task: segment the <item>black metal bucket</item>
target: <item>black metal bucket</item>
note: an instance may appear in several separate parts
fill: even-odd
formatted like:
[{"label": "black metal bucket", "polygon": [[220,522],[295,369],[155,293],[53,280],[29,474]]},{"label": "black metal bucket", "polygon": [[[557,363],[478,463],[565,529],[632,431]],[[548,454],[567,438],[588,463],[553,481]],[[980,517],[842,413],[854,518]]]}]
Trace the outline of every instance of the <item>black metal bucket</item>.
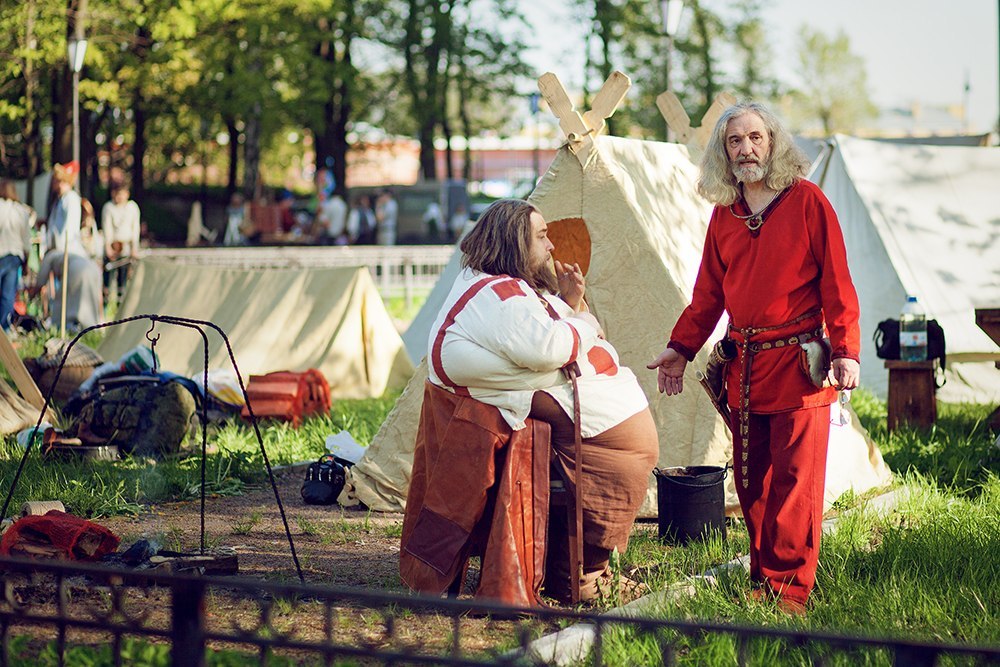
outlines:
[{"label": "black metal bucket", "polygon": [[658,505],[658,532],[660,539],[683,545],[693,539],[699,539],[714,531],[719,532],[724,539],[726,534],[725,523],[725,501],[724,484],[728,468],[715,466],[692,466],[684,468],[653,469],[657,479]]}]

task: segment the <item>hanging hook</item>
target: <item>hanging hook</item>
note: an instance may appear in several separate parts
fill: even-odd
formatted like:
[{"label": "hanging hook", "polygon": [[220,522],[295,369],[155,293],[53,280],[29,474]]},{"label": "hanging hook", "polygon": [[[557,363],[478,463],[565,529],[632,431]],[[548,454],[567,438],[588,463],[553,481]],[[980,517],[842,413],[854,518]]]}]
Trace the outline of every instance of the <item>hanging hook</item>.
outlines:
[{"label": "hanging hook", "polygon": [[158,341],[160,337],[159,333],[156,334],[155,338],[150,336],[153,332],[155,328],[156,323],[155,319],[151,319],[150,327],[145,334],[146,339],[154,345]]},{"label": "hanging hook", "polygon": [[151,318],[150,328],[148,330],[145,335],[146,339],[150,342],[150,350],[152,358],[152,371],[154,374],[158,373],[158,359],[155,351],[155,347],[160,338],[160,334],[157,332],[155,336],[151,336],[155,328],[156,322],[156,318]]}]

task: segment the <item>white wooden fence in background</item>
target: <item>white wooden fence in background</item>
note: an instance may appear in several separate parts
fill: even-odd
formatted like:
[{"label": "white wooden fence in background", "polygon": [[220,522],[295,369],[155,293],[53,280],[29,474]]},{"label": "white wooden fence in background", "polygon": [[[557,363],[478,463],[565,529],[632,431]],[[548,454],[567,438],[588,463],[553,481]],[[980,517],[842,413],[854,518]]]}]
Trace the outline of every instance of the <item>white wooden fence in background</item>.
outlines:
[{"label": "white wooden fence in background", "polygon": [[433,287],[455,250],[454,245],[414,245],[410,246],[306,246],[238,247],[154,248],[143,250],[143,256],[180,263],[249,269],[364,266],[368,268],[384,300],[396,297],[403,297],[408,308],[416,295],[426,295]]}]

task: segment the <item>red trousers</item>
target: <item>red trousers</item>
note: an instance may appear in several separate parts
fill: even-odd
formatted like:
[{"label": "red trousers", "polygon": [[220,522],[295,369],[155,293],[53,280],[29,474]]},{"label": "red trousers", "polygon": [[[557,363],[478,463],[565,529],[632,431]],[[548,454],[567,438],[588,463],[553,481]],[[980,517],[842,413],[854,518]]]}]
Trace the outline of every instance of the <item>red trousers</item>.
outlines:
[{"label": "red trousers", "polygon": [[[738,496],[750,537],[750,572],[752,580],[762,583],[780,596],[805,603],[815,584],[821,537],[826,461],[830,427],[829,405],[774,414],[749,414],[749,451],[743,452],[739,437],[734,438],[735,481]],[[744,475],[741,469],[745,464],[748,472]]]}]

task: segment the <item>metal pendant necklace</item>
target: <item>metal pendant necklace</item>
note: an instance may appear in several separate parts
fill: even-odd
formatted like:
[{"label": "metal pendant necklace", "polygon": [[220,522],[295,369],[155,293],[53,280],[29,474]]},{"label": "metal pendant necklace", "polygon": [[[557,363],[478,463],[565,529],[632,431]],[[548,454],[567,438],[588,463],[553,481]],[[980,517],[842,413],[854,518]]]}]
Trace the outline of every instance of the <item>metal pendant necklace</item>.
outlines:
[{"label": "metal pendant necklace", "polygon": [[[759,209],[756,213],[751,213],[748,215],[740,215],[736,213],[732,204],[729,207],[732,215],[738,219],[742,220],[754,239],[759,235],[759,231],[764,222],[764,214],[781,193],[783,191],[776,191],[764,206]],[[749,209],[749,203],[747,203],[747,209]]]}]

